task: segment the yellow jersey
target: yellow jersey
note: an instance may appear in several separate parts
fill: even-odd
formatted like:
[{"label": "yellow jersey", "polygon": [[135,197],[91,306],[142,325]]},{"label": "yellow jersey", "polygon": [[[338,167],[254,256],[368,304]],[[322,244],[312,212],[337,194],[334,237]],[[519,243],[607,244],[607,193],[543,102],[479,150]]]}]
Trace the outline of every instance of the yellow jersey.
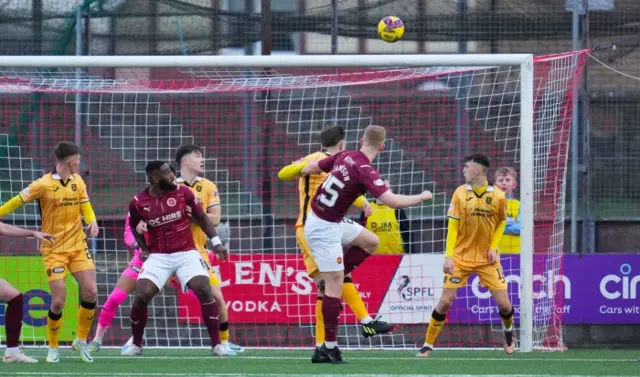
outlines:
[{"label": "yellow jersey", "polygon": [[[201,204],[205,213],[212,207],[221,205],[219,193],[216,185],[211,181],[202,177],[197,177],[193,185],[189,185],[182,177],[177,177],[176,182],[177,184],[186,186],[190,188],[194,194],[197,202]],[[199,225],[192,223],[191,228],[195,245],[200,253],[206,253],[206,235]]]},{"label": "yellow jersey", "polygon": [[[520,254],[520,234],[508,234],[509,226],[507,226],[507,229],[501,239],[499,245],[499,249],[500,253],[505,254]],[[519,200],[511,198],[507,200],[507,218],[518,222],[520,209],[520,204]]]},{"label": "yellow jersey", "polygon": [[400,222],[396,215],[396,210],[384,204],[370,203],[372,210],[371,216],[367,217],[366,228],[368,229],[379,237],[379,244],[374,254],[403,254],[404,250],[404,243],[400,229]]},{"label": "yellow jersey", "polygon": [[41,231],[55,236],[55,242],[41,242],[40,250],[42,254],[55,253],[69,253],[87,249],[86,236],[83,229],[80,205],[89,201],[85,183],[78,174],[73,174],[65,181],[56,173],[49,173],[34,182],[18,194],[24,203],[37,202],[39,207],[41,220]]},{"label": "yellow jersey", "polygon": [[491,185],[479,196],[470,185],[466,184],[456,188],[448,212],[448,217],[459,220],[458,232],[453,255],[454,261],[463,268],[471,268],[489,264],[488,255],[493,236],[500,222],[506,220],[507,200],[504,192]]},{"label": "yellow jersey", "polygon": [[[296,228],[304,226],[308,212],[310,211],[310,202],[313,197],[328,175],[328,173],[322,172],[317,174],[309,175],[300,178],[298,186],[299,190],[299,200],[300,212],[295,226]],[[330,156],[330,154],[322,151],[319,151],[306,156],[302,159],[305,161],[314,161],[323,159]]]}]

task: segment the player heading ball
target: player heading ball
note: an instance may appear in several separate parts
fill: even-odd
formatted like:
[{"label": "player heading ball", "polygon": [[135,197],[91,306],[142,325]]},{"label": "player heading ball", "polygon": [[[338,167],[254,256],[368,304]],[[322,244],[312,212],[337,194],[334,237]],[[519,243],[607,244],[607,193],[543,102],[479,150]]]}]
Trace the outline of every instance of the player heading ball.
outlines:
[{"label": "player heading ball", "polygon": [[[346,230],[341,224],[351,205],[360,196],[368,192],[374,197],[393,208],[400,208],[418,204],[425,200],[431,200],[432,196],[431,192],[425,191],[419,195],[408,196],[394,194],[386,185],[375,168],[371,164],[385,146],[386,132],[384,128],[379,126],[368,126],[361,141],[361,149],[357,151],[343,151],[318,161],[311,161],[300,171],[304,175],[325,172],[329,174],[311,202],[311,209],[304,227],[304,233],[319,271],[320,278],[325,281],[325,294],[322,304],[322,310],[326,334],[325,343],[317,351],[333,363],[343,363],[342,355],[337,346],[338,325],[341,308],[340,300],[345,274],[350,272],[358,266],[375,251],[377,244],[368,252],[356,246],[356,239],[366,233],[363,226],[359,224]],[[353,244],[343,255],[342,244]]]}]

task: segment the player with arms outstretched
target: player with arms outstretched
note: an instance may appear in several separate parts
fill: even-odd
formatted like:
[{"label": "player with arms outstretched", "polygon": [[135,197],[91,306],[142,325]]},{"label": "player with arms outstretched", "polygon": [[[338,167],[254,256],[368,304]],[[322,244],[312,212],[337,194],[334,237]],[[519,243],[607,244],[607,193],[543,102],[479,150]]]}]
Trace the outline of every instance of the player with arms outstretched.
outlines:
[{"label": "player with arms outstretched", "polygon": [[[175,179],[178,184],[188,187],[194,194],[197,202],[201,204],[208,217],[215,226],[220,225],[221,215],[221,203],[217,186],[209,180],[201,176],[204,172],[204,157],[202,147],[190,144],[179,146],[176,151],[175,160],[181,174]],[[220,281],[209,264],[209,272],[211,289],[218,306],[220,317],[220,337],[222,345],[226,347],[230,356],[235,356],[237,352],[244,352],[243,348],[229,341],[229,329],[228,310],[220,286]],[[210,264],[213,256],[206,248],[207,239],[205,234],[198,224],[192,224],[192,231],[196,248],[205,263]]]},{"label": "player with arms outstretched", "polygon": [[[7,304],[4,315],[5,319],[5,333],[6,347],[3,359],[3,363],[37,363],[37,360],[26,355],[19,349],[19,339],[21,331],[24,311],[24,297],[22,293],[5,280],[0,277],[0,301]],[[12,237],[33,237],[46,242],[53,242],[55,239],[52,235],[45,233],[19,228],[8,224],[0,223],[0,235]]]},{"label": "player with arms outstretched", "polygon": [[[323,150],[306,156],[302,160],[289,165],[281,169],[279,173],[279,178],[285,180],[299,177],[299,195],[300,213],[295,226],[296,230],[296,238],[301,251],[307,272],[314,280],[318,286],[318,292],[316,304],[316,349],[312,356],[312,362],[330,361],[322,358],[318,350],[324,343],[325,339],[324,319],[322,314],[323,292],[325,284],[320,278],[318,268],[304,235],[304,228],[310,209],[310,201],[329,174],[325,172],[300,177],[298,166],[324,159],[344,150],[345,142],[345,129],[340,126],[331,126],[322,131],[320,135],[320,141]],[[341,296],[352,310],[362,325],[362,334],[366,338],[379,334],[387,333],[394,330],[396,326],[371,318],[362,299],[349,274],[345,274],[343,288]],[[343,232],[354,234],[363,233],[354,240],[362,243],[355,245],[371,253],[375,251],[378,240],[376,235],[365,229],[361,229],[351,219],[343,218],[341,225],[345,228],[355,227],[353,231],[343,229]],[[364,196],[359,196],[353,205],[366,211],[370,208]]]},{"label": "player with arms outstretched", "polygon": [[[125,356],[142,355],[142,341],[148,316],[147,309],[149,303],[165,285],[172,276],[176,275],[181,283],[183,291],[191,289],[201,303],[202,316],[210,337],[213,355],[227,355],[227,349],[220,344],[219,321],[218,306],[212,294],[209,283],[209,267],[200,257],[195,247],[188,210],[189,207],[193,218],[213,241],[214,249],[219,258],[226,259],[226,250],[217,237],[215,227],[196,199],[191,190],[173,183],[175,176],[168,164],[162,161],[152,161],[145,167],[150,186],[135,196],[129,207],[131,229],[142,252],[140,257],[144,262],[137,281],[135,298],[131,307],[130,318],[132,326],[133,342],[121,352]],[[149,245],[143,235],[137,232],[136,227],[143,220],[148,226]]]},{"label": "player with arms outstretched", "polygon": [[502,322],[505,336],[504,350],[508,355],[515,351],[515,339],[513,333],[514,309],[508,297],[505,279],[497,251],[500,239],[504,232],[506,223],[507,200],[504,193],[488,183],[487,175],[490,164],[489,158],[482,154],[475,154],[467,157],[463,171],[466,183],[455,190],[448,212],[449,218],[444,267],[445,278],[441,297],[433,312],[426,334],[425,342],[417,356],[426,357],[431,355],[436,338],[444,325],[446,314],[452,305],[458,288],[464,287],[470,275],[474,273],[478,275],[483,286],[488,288],[497,304]]},{"label": "player with arms outstretched", "polygon": [[94,237],[98,235],[99,230],[94,212],[90,204],[85,183],[77,173],[81,159],[79,146],[68,142],[61,142],[56,145],[54,153],[57,161],[55,171],[48,173],[34,182],[0,208],[0,217],[4,217],[27,203],[37,200],[41,213],[41,230],[55,237],[55,241],[42,243],[40,249],[43,256],[52,298],[47,320],[49,348],[46,361],[54,363],[59,362],[59,336],[66,297],[65,279],[69,271],[78,283],[80,290],[80,307],[77,315],[78,321],[76,337],[72,344],[73,349],[80,352],[81,359],[86,362],[93,362],[86,341],[93,321],[97,298],[96,274],[91,254],[88,249],[82,223],[82,218],[87,223],[90,236]]},{"label": "player with arms outstretched", "polygon": [[[432,194],[428,191],[413,196],[397,195],[391,192],[371,163],[384,148],[386,133],[385,128],[378,126],[368,126],[361,141],[362,146],[359,151],[344,151],[318,161],[312,161],[302,168],[301,173],[305,175],[325,172],[330,173],[311,201],[311,208],[304,226],[304,234],[318,268],[320,278],[326,282],[322,310],[326,335],[326,341],[317,351],[333,363],[343,363],[342,355],[337,346],[337,337],[339,317],[341,309],[340,299],[343,289],[344,276],[352,271],[375,251],[375,247],[371,251],[366,251],[356,246],[358,237],[365,233],[362,225],[355,223],[354,227],[346,228],[341,226],[342,221],[354,201],[366,192],[393,208],[407,207],[432,198]],[[354,245],[343,254],[343,244]]]}]

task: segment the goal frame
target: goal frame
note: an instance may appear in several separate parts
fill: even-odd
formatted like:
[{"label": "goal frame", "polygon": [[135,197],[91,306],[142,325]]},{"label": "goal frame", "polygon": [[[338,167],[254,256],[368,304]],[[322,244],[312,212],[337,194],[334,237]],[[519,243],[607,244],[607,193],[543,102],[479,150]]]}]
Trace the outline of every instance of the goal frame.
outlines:
[{"label": "goal frame", "polygon": [[215,56],[209,55],[187,56],[28,56],[0,56],[0,67],[15,68],[198,68],[202,67],[217,68],[320,68],[401,66],[406,67],[449,66],[519,66],[520,70],[520,210],[525,215],[521,217],[520,292],[520,328],[519,339],[521,352],[531,352],[533,348],[533,274],[534,188],[533,184],[534,164],[533,105],[534,60],[533,54],[498,54],[430,55],[410,54],[408,55],[332,55],[242,56]]}]

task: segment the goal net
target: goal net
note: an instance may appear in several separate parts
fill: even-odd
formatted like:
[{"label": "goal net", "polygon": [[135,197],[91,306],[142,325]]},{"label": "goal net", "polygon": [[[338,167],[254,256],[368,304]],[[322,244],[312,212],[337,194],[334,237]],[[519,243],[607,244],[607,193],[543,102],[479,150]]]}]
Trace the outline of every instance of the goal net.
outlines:
[{"label": "goal net", "polygon": [[[100,223],[100,236],[87,240],[96,265],[99,296],[96,321],[106,300],[132,256],[123,242],[124,223],[130,198],[146,186],[144,164],[155,159],[173,161],[176,147],[189,142],[204,147],[206,161],[203,176],[217,184],[222,205],[222,222],[231,256],[229,261],[216,263],[229,313],[231,341],[249,347],[311,347],[314,343],[315,286],[307,274],[296,242],[294,226],[299,210],[298,182],[277,180],[277,171],[291,161],[320,150],[319,132],[328,125],[342,125],[346,130],[346,149],[357,149],[365,127],[376,124],[387,128],[386,148],[373,163],[396,193],[413,194],[429,189],[434,200],[406,209],[400,219],[400,253],[374,256],[353,273],[353,280],[371,316],[400,325],[396,333],[364,339],[359,322],[346,305],[341,317],[340,344],[350,348],[412,348],[422,344],[427,323],[441,293],[443,254],[446,236],[446,213],[454,190],[464,182],[462,172],[465,155],[483,152],[492,158],[491,178],[498,167],[512,167],[518,173],[514,199],[520,199],[520,210],[513,217],[521,223],[522,254],[500,256],[510,296],[516,307],[516,322],[524,348],[562,349],[563,298],[571,291],[562,276],[562,263],[567,161],[573,89],[584,65],[584,51],[535,58],[532,64],[525,55],[382,56],[206,57],[11,57],[0,59],[0,199],[4,203],[54,166],[53,147],[59,140],[76,141],[83,149],[81,172]],[[26,293],[27,307],[22,336],[24,345],[46,344],[46,311],[51,302],[45,270],[35,241],[3,237],[0,275]],[[483,348],[502,347],[500,318],[485,289],[474,276],[460,292],[436,346]],[[146,346],[201,347],[210,344],[195,300],[169,286],[152,302],[145,336]],[[103,344],[120,347],[130,336],[130,297],[119,307]],[[79,287],[69,278],[61,337],[64,343],[74,339]],[[39,208],[29,203],[2,220],[35,230],[41,222]],[[395,232],[393,217],[369,226],[381,234]],[[360,213],[354,208],[349,216],[360,222]]]}]

